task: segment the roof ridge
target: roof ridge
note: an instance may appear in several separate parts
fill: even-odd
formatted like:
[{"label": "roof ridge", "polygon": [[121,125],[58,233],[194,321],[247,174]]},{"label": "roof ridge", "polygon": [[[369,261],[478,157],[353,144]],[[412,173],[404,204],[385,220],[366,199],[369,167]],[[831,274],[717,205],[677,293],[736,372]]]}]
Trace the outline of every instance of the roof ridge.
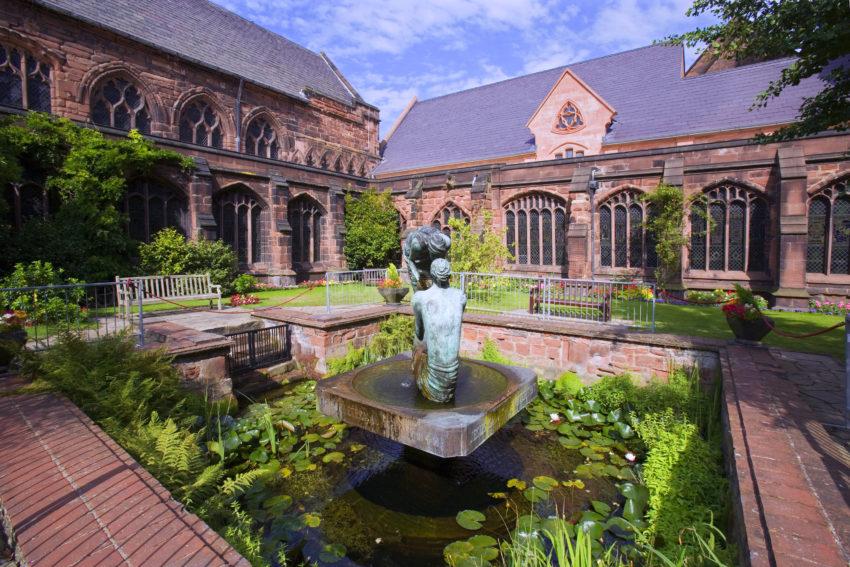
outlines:
[{"label": "roof ridge", "polygon": [[671,45],[665,44],[651,44],[631,49],[607,54],[584,60],[533,72],[504,79],[490,83],[476,86],[418,101],[421,104],[452,96],[477,90],[493,86],[520,79],[526,78],[545,73],[549,73],[558,70],[562,71],[573,66],[592,62],[611,57],[613,57],[640,50],[659,47],[671,47]]},{"label": "roof ridge", "polygon": [[726,69],[705,73],[698,75],[689,77],[687,76],[683,77],[683,80],[688,81],[695,81],[702,78],[709,77],[732,74],[739,72],[750,71],[754,67],[765,67],[771,65],[777,65],[795,60],[797,58],[793,56],[785,57],[756,62]]}]

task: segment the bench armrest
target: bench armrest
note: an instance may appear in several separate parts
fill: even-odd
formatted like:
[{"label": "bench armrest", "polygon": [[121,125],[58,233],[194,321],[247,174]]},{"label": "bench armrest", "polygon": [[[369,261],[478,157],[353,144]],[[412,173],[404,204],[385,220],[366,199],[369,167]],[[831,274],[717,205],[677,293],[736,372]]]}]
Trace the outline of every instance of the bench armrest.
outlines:
[{"label": "bench armrest", "polygon": [[210,284],[210,288],[211,292],[214,292],[219,294],[217,295],[221,295],[221,285],[219,284]]}]

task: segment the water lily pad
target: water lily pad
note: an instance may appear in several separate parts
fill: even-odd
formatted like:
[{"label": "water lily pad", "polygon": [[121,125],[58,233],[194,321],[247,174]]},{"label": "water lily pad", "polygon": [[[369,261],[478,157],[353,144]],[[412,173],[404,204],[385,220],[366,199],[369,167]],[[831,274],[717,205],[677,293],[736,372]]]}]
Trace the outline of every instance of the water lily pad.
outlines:
[{"label": "water lily pad", "polygon": [[625,423],[621,422],[616,422],[615,426],[620,436],[624,439],[629,439],[634,437],[635,433],[631,426]]},{"label": "water lily pad", "polygon": [[512,478],[507,481],[507,487],[510,488],[516,487],[519,490],[525,490],[526,486],[526,483],[520,479]]},{"label": "water lily pad", "polygon": [[540,519],[536,515],[530,514],[526,514],[517,518],[517,530],[525,532],[531,532],[537,529],[540,523]]},{"label": "water lily pad", "polygon": [[324,463],[339,463],[343,462],[344,458],[344,454],[340,452],[331,452],[327,454],[322,459]]},{"label": "water lily pad", "polygon": [[625,482],[617,486],[621,494],[627,499],[623,509],[623,517],[629,520],[638,520],[642,518],[648,501],[649,495],[648,489],[644,486],[630,482]]},{"label": "water lily pad", "polygon": [[470,553],[474,550],[474,546],[470,543],[466,541],[455,541],[445,547],[443,551],[444,558],[449,565],[457,565],[462,560],[469,557]]},{"label": "water lily pad", "polygon": [[631,538],[634,534],[634,526],[627,520],[619,516],[615,516],[608,519],[605,525],[606,529],[611,532],[617,537],[625,539],[626,538]]},{"label": "water lily pad", "polygon": [[542,425],[538,423],[531,423],[525,426],[530,431],[541,431],[544,429],[543,425]]},{"label": "water lily pad", "polygon": [[313,528],[318,528],[321,524],[321,516],[316,513],[306,513],[301,516],[302,523],[307,526]]},{"label": "water lily pad", "polygon": [[597,521],[601,522],[604,518],[602,514],[592,510],[584,510],[581,515],[581,520],[588,520]]},{"label": "water lily pad", "polygon": [[481,523],[487,518],[484,514],[476,510],[463,510],[456,515],[456,522],[462,527],[469,530],[476,530],[481,528],[482,524]]},{"label": "water lily pad", "polygon": [[568,423],[563,423],[558,426],[558,434],[567,436],[572,435],[573,429],[572,425]]},{"label": "water lily pad", "polygon": [[490,536],[481,534],[470,537],[468,541],[471,544],[475,547],[489,547],[497,545],[497,540]]},{"label": "water lily pad", "polygon": [[577,448],[581,446],[582,442],[581,440],[575,437],[559,437],[559,443],[563,446],[567,448]]},{"label": "water lily pad", "polygon": [[591,505],[594,511],[606,517],[611,511],[611,506],[604,502],[596,500],[591,501]]},{"label": "water lily pad", "polygon": [[542,490],[533,488],[529,488],[522,492],[525,499],[532,503],[536,503],[544,501],[548,499],[548,493]]},{"label": "water lily pad", "polygon": [[559,483],[556,479],[546,476],[538,476],[533,479],[533,483],[535,487],[546,492],[550,491],[559,485]]},{"label": "water lily pad", "polygon": [[352,453],[356,453],[364,449],[365,445],[358,443],[352,443],[349,448],[349,449]]},{"label": "water lily pad", "polygon": [[269,460],[269,456],[267,451],[260,446],[250,453],[249,458],[252,461],[259,463],[265,463]]},{"label": "water lily pad", "polygon": [[263,508],[264,508],[274,515],[278,515],[282,513],[292,505],[292,499],[289,495],[281,494],[270,497],[263,501]]},{"label": "water lily pad", "polygon": [[579,490],[583,490],[585,487],[585,483],[581,480],[577,479],[575,480],[565,481],[562,483],[565,487],[578,489]]},{"label": "water lily pad", "polygon": [[320,436],[314,433],[308,433],[301,437],[302,441],[304,441],[308,443],[314,443],[320,440]]},{"label": "water lily pad", "polygon": [[582,415],[579,411],[572,409],[568,409],[564,412],[566,419],[573,423],[576,423],[582,421]]},{"label": "water lily pad", "polygon": [[616,423],[622,419],[622,412],[620,409],[616,409],[612,411],[607,415],[607,421],[610,423]]},{"label": "water lily pad", "polygon": [[587,519],[585,520],[580,520],[576,525],[576,529],[580,529],[586,533],[593,540],[600,538],[605,530],[605,524],[594,520]]},{"label": "water lily pad", "polygon": [[603,457],[596,451],[591,447],[582,447],[579,452],[584,456],[590,459],[595,460],[601,460]]},{"label": "water lily pad", "polygon": [[328,563],[334,563],[345,557],[347,551],[344,545],[337,543],[324,545],[319,555],[320,562]]},{"label": "water lily pad", "polygon": [[497,499],[507,499],[508,497],[507,493],[503,492],[491,492],[487,494],[492,498]]},{"label": "water lily pad", "polygon": [[602,410],[601,406],[598,401],[592,400],[589,400],[585,401],[585,407],[586,407],[588,411],[593,412],[599,412]]}]

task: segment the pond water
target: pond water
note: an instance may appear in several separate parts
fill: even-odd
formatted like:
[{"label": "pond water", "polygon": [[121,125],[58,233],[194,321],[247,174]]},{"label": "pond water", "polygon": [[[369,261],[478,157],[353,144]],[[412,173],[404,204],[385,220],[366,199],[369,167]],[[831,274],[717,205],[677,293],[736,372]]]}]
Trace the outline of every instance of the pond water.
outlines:
[{"label": "pond water", "polygon": [[[463,458],[442,459],[417,451],[354,427],[339,449],[349,455],[343,463],[320,466],[317,470],[293,474],[282,490],[287,493],[302,492],[296,498],[298,508],[321,515],[321,526],[300,531],[301,540],[290,544],[301,547],[304,558],[310,563],[327,564],[319,559],[322,548],[329,543],[342,544],[347,551],[346,558],[331,563],[336,566],[413,567],[443,565],[443,547],[450,543],[481,533],[505,539],[515,527],[517,515],[529,512],[530,504],[520,491],[507,488],[508,481],[515,478],[531,483],[534,476],[545,475],[560,480],[575,479],[574,468],[585,460],[575,451],[565,451],[551,431],[531,432],[516,417],[471,455]],[[585,480],[585,490],[560,488],[553,491],[547,503],[537,505],[537,512],[554,513],[556,508],[565,517],[575,516],[593,500],[613,501],[617,490],[609,478]],[[487,517],[479,531],[466,530],[457,523],[456,516],[462,510],[478,510]]]}]

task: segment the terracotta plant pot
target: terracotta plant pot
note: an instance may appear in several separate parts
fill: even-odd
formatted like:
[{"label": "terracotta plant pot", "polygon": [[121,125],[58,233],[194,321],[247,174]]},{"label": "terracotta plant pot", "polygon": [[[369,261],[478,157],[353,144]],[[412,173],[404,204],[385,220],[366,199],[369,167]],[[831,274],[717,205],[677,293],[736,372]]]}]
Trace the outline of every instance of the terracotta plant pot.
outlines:
[{"label": "terracotta plant pot", "polygon": [[405,287],[406,288],[378,288],[379,293],[383,296],[387,304],[399,304],[403,298],[407,295],[409,289]]},{"label": "terracotta plant pot", "polygon": [[727,317],[726,321],[736,338],[740,340],[755,341],[760,341],[771,332],[773,323],[772,319],[766,317],[753,320],[746,320],[735,317]]}]

